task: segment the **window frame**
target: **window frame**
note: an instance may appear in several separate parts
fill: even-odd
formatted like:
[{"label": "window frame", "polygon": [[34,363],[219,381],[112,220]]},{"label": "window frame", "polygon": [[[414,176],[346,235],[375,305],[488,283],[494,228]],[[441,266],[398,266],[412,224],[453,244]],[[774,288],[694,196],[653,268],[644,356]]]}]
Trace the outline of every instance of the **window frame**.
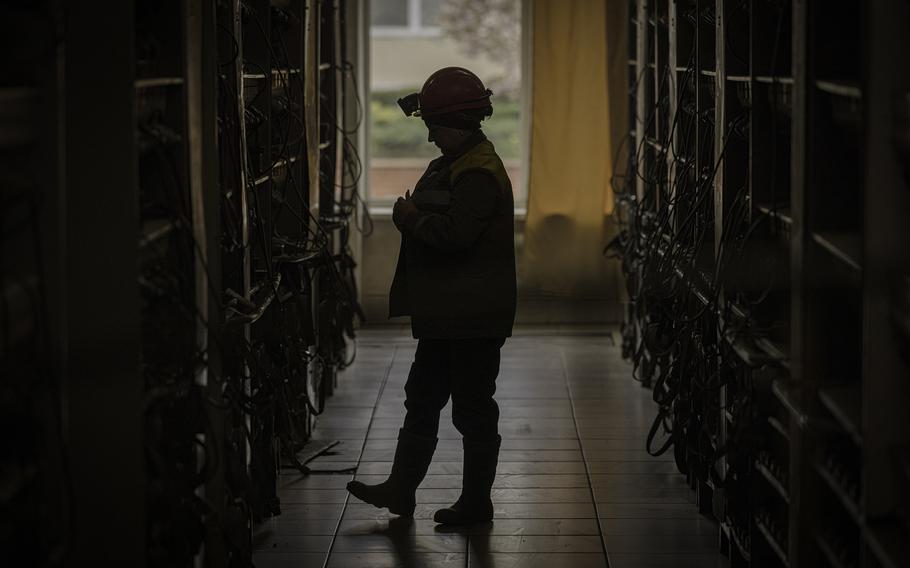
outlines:
[{"label": "window frame", "polygon": [[390,37],[394,38],[403,37],[438,37],[442,34],[440,26],[426,26],[422,25],[422,13],[423,11],[422,0],[407,0],[408,11],[407,16],[408,26],[395,26],[373,25],[371,21],[369,28],[371,36],[376,37]]}]

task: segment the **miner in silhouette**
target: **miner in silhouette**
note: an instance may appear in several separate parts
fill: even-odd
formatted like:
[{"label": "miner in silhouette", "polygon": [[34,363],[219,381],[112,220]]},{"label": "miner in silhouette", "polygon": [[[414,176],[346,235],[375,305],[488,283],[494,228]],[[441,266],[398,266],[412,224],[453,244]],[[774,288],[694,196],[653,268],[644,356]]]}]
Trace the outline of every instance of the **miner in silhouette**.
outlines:
[{"label": "miner in silhouette", "polygon": [[464,458],[462,494],[454,504],[435,512],[434,521],[446,524],[465,524],[490,521],[494,515],[491,494],[501,441],[498,429],[499,408],[493,397],[500,363],[500,349],[512,332],[516,307],[516,280],[514,246],[514,205],[511,184],[505,168],[494,147],[481,130],[481,121],[492,115],[491,92],[470,70],[449,66],[431,74],[420,91],[397,101],[407,116],[422,118],[428,130],[428,140],[439,148],[442,155],[432,160],[417,184],[394,204],[393,220],[401,235],[399,258],[390,293],[390,317],[410,315],[413,336],[419,342],[405,387],[405,417],[399,436],[391,472],[387,480],[374,486],[355,481],[348,483],[349,492],[364,501],[403,516],[411,516],[415,508],[415,491],[427,472],[436,447],[440,413],[451,395],[453,424],[463,437]]}]

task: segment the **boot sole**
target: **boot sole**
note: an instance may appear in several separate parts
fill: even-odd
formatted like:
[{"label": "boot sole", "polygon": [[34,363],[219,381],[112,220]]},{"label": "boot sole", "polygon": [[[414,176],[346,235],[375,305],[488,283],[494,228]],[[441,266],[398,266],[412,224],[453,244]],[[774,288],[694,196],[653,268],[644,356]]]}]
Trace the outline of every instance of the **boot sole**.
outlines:
[{"label": "boot sole", "polygon": [[454,526],[479,524],[491,522],[493,519],[493,515],[487,516],[465,517],[454,511],[449,512],[448,510],[444,513],[438,510],[434,515],[433,521],[439,524]]},{"label": "boot sole", "polygon": [[492,522],[493,518],[481,519],[450,519],[448,520],[438,519],[434,517],[434,522],[441,525],[450,526],[459,526],[474,525],[479,524],[488,523]]},{"label": "boot sole", "polygon": [[360,487],[356,486],[348,486],[347,489],[349,493],[358,499],[377,508],[383,508],[387,509],[392,513],[401,516],[412,517],[416,507],[416,503],[414,506],[391,503],[373,499],[368,499],[369,495],[365,495],[360,492]]}]

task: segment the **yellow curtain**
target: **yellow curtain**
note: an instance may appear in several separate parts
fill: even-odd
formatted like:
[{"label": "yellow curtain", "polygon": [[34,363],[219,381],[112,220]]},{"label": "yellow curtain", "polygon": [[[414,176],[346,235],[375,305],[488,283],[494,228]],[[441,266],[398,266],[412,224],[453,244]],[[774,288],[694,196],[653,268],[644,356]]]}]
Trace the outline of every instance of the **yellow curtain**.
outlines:
[{"label": "yellow curtain", "polygon": [[604,246],[617,233],[613,216],[614,198],[610,183],[614,153],[626,129],[626,50],[623,0],[534,0],[532,19],[532,106],[528,209],[520,274],[523,288],[531,293],[590,298],[621,299],[621,277],[617,263],[601,256]]}]

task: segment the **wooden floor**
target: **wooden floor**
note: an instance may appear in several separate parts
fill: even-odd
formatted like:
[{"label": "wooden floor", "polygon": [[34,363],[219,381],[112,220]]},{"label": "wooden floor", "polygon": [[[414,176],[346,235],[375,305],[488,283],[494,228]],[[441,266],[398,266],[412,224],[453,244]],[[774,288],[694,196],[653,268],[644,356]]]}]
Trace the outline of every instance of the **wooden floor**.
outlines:
[{"label": "wooden floor", "polygon": [[610,332],[552,327],[519,330],[504,345],[496,398],[501,408],[500,430],[503,440],[493,497],[496,515],[493,524],[452,531],[432,522],[433,511],[452,503],[460,493],[462,464],[461,437],[451,424],[450,406],[445,409],[432,468],[417,493],[418,506],[413,523],[399,523],[385,511],[353,499],[343,488],[353,475],[328,472],[356,466],[356,478],[372,484],[384,480],[389,471],[403,414],[403,387],[417,344],[404,330],[363,330],[359,337],[356,363],[339,378],[339,386],[319,421],[315,438],[341,441],[334,455],[320,456],[309,465],[322,472],[304,477],[289,470],[281,479],[282,514],[257,529],[255,562],[257,567],[517,567],[714,568],[728,565],[717,551],[717,526],[696,513],[693,496],[668,454],[654,459],[644,451],[644,439],[656,409],[649,392],[633,381]]}]

